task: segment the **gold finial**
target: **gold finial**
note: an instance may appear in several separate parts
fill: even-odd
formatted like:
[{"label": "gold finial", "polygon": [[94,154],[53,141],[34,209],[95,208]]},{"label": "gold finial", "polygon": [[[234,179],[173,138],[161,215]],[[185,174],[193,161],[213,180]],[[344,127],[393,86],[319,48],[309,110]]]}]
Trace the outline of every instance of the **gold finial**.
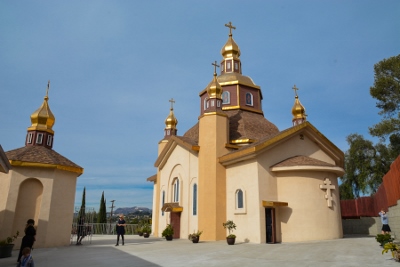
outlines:
[{"label": "gold finial", "polygon": [[216,75],[216,68],[219,67],[220,67],[217,63],[217,61],[216,61],[213,63],[212,64],[214,67],[214,75]]},{"label": "gold finial", "polygon": [[232,37],[232,29],[236,29],[236,27],[231,24],[233,23],[230,22],[227,24],[224,25],[230,29],[230,31],[229,36]]},{"label": "gold finial", "polygon": [[297,96],[297,90],[298,90],[300,89],[296,87],[296,85],[294,85],[294,87],[291,88],[295,91],[295,95],[297,98],[298,94]]},{"label": "gold finial", "polygon": [[173,105],[175,102],[176,101],[172,98],[168,101],[171,102],[171,108],[169,109],[173,110]]}]

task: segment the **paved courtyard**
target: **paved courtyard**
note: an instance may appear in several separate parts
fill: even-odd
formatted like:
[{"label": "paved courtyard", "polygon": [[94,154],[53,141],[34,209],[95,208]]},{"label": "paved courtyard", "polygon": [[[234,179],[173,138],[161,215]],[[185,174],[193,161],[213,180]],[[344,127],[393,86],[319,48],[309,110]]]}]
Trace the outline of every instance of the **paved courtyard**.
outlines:
[{"label": "paved courtyard", "polygon": [[[307,266],[311,267],[338,266],[400,266],[400,263],[393,260],[390,253],[381,255],[382,249],[373,237],[350,237],[334,240],[312,242],[269,244],[238,243],[232,246],[227,245],[226,241],[208,242],[202,242],[195,244],[188,240],[184,239],[169,241],[163,239],[151,237],[147,239],[137,236],[126,236],[125,246],[115,246],[116,236],[104,236],[98,235],[92,237],[91,243],[86,239],[82,246],[73,245],[55,248],[34,249],[33,255],[36,267],[93,267],[112,266],[123,267],[190,266],[194,267],[209,266],[275,266],[279,267],[294,266]],[[18,251],[14,250],[11,258],[0,259],[0,267],[15,267]]]}]

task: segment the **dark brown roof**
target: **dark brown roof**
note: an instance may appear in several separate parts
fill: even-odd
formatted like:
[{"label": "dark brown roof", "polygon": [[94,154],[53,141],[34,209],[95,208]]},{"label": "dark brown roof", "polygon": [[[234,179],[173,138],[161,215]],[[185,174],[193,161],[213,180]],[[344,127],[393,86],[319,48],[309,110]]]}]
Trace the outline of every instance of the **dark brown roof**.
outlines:
[{"label": "dark brown roof", "polygon": [[16,149],[5,152],[9,160],[13,161],[30,162],[35,163],[50,164],[54,164],[68,167],[81,168],[81,167],[53,150],[42,146],[27,146],[20,148]]},{"label": "dark brown roof", "polygon": [[[179,139],[185,143],[187,143],[192,146],[197,146],[198,144],[198,140],[195,140],[189,137],[181,136],[174,136]],[[198,125],[197,123],[196,125]]]},{"label": "dark brown roof", "polygon": [[300,166],[320,166],[335,167],[335,165],[322,161],[306,156],[301,155],[299,156],[295,156],[282,161],[270,167],[281,167]]},{"label": "dark brown roof", "polygon": [[[279,132],[278,128],[274,124],[269,121],[261,114],[256,113],[248,111],[240,110],[231,110],[227,111],[223,111],[228,115],[229,121],[229,140],[247,139],[258,140],[273,136]],[[182,137],[187,137],[198,142],[199,132],[199,125],[197,122],[193,127],[188,130]]]}]

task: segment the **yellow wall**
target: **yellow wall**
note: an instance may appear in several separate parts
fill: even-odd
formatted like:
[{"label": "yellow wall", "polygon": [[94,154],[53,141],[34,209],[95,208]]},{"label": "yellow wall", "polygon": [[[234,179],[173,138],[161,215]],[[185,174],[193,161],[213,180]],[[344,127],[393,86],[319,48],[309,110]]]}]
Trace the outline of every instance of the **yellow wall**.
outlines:
[{"label": "yellow wall", "polygon": [[0,236],[8,236],[18,230],[20,234],[15,247],[18,248],[22,239],[26,222],[29,219],[34,219],[37,232],[35,247],[49,247],[70,245],[71,229],[73,216],[77,174],[70,172],[49,168],[22,167],[14,166],[12,170],[7,174],[0,174],[0,181],[6,180],[5,184],[9,183],[9,188],[5,187],[0,187],[0,195],[6,196],[5,202],[5,206],[1,207]]},{"label": "yellow wall", "polygon": [[224,145],[228,142],[228,117],[212,114],[214,115],[205,115],[199,119],[199,144],[200,148],[199,155],[199,208],[199,228],[203,231],[202,240],[222,240],[226,238],[225,231],[221,225],[226,221],[226,178],[225,167],[218,162],[218,158],[228,152]]}]

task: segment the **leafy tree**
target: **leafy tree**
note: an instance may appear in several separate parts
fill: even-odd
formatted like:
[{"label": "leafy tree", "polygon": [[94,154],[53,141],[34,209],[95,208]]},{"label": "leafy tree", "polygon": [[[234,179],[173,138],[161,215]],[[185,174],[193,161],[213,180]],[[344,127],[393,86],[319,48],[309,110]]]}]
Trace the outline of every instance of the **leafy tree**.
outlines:
[{"label": "leafy tree", "polygon": [[379,137],[384,142],[388,136],[389,138],[391,148],[396,155],[400,154],[400,54],[381,61],[374,65],[374,69],[375,75],[374,80],[374,84],[370,89],[370,93],[373,98],[377,99],[376,105],[380,110],[379,114],[383,116],[383,120],[369,129],[371,135]]},{"label": "leafy tree", "polygon": [[345,154],[345,165],[346,171],[345,175],[341,178],[342,182],[340,186],[340,195],[341,199],[351,199],[360,197],[362,195],[375,193],[382,181],[383,176],[389,171],[391,162],[394,160],[390,148],[381,143],[374,145],[371,141],[364,139],[363,135],[355,134],[351,134],[347,137],[347,141],[350,147],[348,151]]},{"label": "leafy tree", "polygon": [[104,197],[104,192],[103,190],[102,196],[100,201],[100,205],[99,212],[97,219],[97,223],[107,223],[106,214],[106,203]]},{"label": "leafy tree", "polygon": [[[400,54],[381,61],[374,65],[374,84],[370,89],[370,93],[373,98],[378,99],[376,105],[380,110],[379,114],[384,117],[380,122],[369,129],[370,134],[380,138],[380,142],[374,146],[372,142],[357,134],[351,134],[347,137],[347,141],[350,146],[349,150],[345,154],[345,164],[346,174],[341,178],[342,182],[340,186],[340,195],[341,199],[350,199],[359,197],[362,194],[369,194],[374,193],[382,182],[382,178],[390,170],[390,165],[393,161],[400,153]],[[386,142],[388,138],[389,142]]]}]

